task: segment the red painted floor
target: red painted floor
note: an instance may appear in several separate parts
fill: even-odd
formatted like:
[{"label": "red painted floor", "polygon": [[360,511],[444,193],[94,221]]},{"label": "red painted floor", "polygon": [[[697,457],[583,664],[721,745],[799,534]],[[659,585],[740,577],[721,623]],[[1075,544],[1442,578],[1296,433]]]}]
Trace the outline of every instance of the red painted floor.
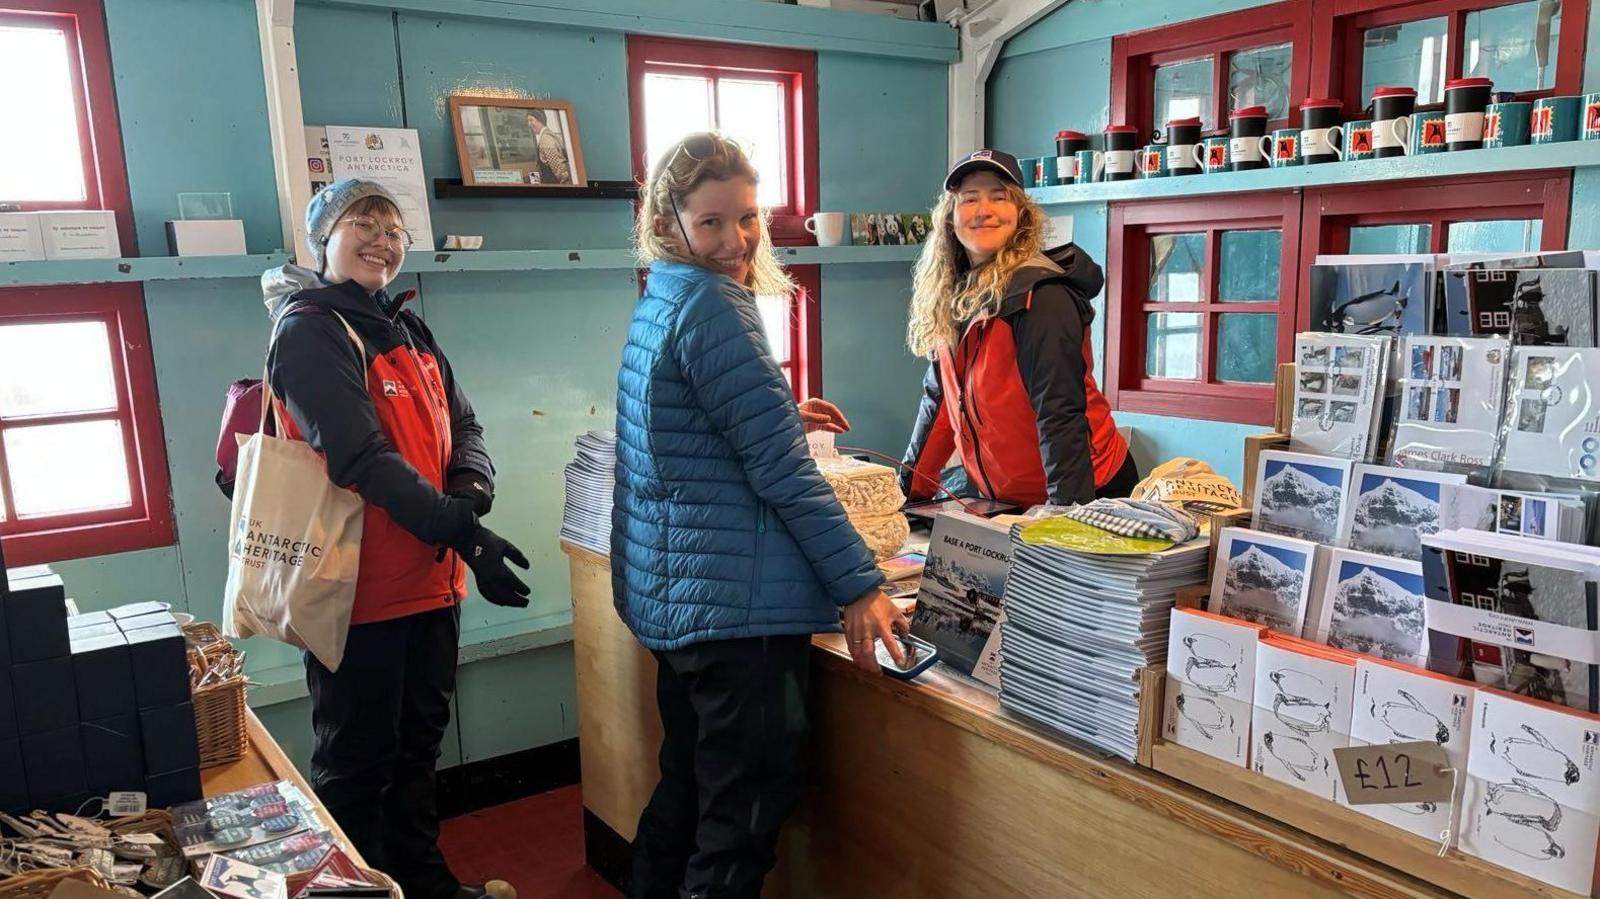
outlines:
[{"label": "red painted floor", "polygon": [[442,821],[440,846],[455,874],[465,882],[481,882],[495,878],[506,880],[518,890],[518,899],[619,899],[622,895],[583,864],[582,807],[579,786],[570,786]]}]

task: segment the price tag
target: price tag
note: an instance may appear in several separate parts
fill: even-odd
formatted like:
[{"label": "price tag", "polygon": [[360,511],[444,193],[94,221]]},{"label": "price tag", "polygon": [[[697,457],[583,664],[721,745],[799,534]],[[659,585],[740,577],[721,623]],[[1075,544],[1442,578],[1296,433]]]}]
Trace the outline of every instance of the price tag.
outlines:
[{"label": "price tag", "polygon": [[810,454],[815,459],[834,458],[838,456],[835,446],[835,436],[832,432],[820,431],[807,432],[806,437]]},{"label": "price tag", "polygon": [[1456,780],[1441,746],[1431,740],[1405,743],[1384,744],[1334,749],[1335,760],[1343,783],[1346,801],[1350,805],[1443,802],[1451,801]]},{"label": "price tag", "polygon": [[112,817],[121,817],[142,814],[147,810],[147,801],[145,792],[124,791],[110,793],[105,803],[106,813]]}]

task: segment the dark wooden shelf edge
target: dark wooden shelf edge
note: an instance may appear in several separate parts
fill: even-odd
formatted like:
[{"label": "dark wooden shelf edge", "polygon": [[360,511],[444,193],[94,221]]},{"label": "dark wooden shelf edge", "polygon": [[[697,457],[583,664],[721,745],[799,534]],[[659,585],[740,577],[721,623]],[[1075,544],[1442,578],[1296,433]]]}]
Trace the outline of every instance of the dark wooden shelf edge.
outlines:
[{"label": "dark wooden shelf edge", "polygon": [[434,197],[441,199],[466,197],[495,198],[635,199],[638,195],[638,186],[630,181],[589,181],[587,187],[553,187],[498,185],[464,185],[459,178],[434,178]]}]

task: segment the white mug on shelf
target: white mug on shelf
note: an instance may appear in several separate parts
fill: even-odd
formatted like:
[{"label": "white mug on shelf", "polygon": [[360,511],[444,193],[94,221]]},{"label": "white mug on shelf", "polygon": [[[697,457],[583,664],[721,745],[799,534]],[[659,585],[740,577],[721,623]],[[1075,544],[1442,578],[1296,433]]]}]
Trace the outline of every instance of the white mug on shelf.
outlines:
[{"label": "white mug on shelf", "polygon": [[1397,146],[1405,156],[1412,154],[1409,138],[1411,127],[1411,116],[1403,115],[1393,119],[1374,121],[1372,129],[1374,151]]},{"label": "white mug on shelf", "polygon": [[846,233],[847,214],[842,212],[818,212],[804,220],[804,228],[816,237],[818,246],[830,247],[844,245]]},{"label": "white mug on shelf", "polygon": [[1302,156],[1312,156],[1333,155],[1336,160],[1343,160],[1343,126],[1334,125],[1325,128],[1315,129],[1306,129],[1302,131]]}]

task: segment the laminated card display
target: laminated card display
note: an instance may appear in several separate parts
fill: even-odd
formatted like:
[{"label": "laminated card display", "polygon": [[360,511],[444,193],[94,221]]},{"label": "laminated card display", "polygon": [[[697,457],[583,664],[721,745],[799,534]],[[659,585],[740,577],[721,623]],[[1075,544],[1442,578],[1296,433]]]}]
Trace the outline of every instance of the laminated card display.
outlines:
[{"label": "laminated card display", "polygon": [[1425,592],[1420,562],[1337,548],[1331,550],[1319,620],[1315,625],[1315,637],[1331,647],[1419,665],[1426,664]]},{"label": "laminated card display", "polygon": [[1438,532],[1442,489],[1447,485],[1466,483],[1464,474],[1422,472],[1359,463],[1353,470],[1351,482],[1352,498],[1346,503],[1338,543],[1351,549],[1414,560],[1421,559],[1420,536]]},{"label": "laminated card display", "polygon": [[1511,354],[1511,376],[1508,390],[1503,467],[1506,471],[1593,482],[1600,481],[1600,409],[1596,405],[1593,385],[1600,380],[1600,349],[1572,349],[1552,347],[1515,347]]},{"label": "laminated card display", "polygon": [[1352,461],[1274,450],[1265,450],[1260,453],[1252,511],[1254,528],[1262,531],[1330,545],[1337,542],[1352,466]]},{"label": "laminated card display", "polygon": [[1537,539],[1574,543],[1582,542],[1585,533],[1586,511],[1581,497],[1575,494],[1545,493],[1497,489],[1462,484],[1446,487],[1442,490],[1439,530],[1461,529],[1512,534]]},{"label": "laminated card display", "polygon": [[1332,801],[1339,801],[1342,791],[1332,749],[1348,746],[1355,672],[1353,659],[1329,651],[1325,654],[1315,652],[1316,646],[1271,635],[1260,643],[1257,653],[1252,730],[1251,768],[1261,774]]},{"label": "laminated card display", "polygon": [[1260,626],[1191,609],[1173,609],[1169,635],[1163,731],[1164,739],[1240,766],[1248,766],[1257,644],[1265,631]]},{"label": "laminated card display", "polygon": [[1377,436],[1389,360],[1388,337],[1303,333],[1296,337],[1296,380],[1290,448],[1299,451],[1359,460],[1370,459],[1378,444]]},{"label": "laminated card display", "polygon": [[1600,718],[1487,690],[1478,690],[1475,700],[1459,846],[1464,852],[1567,890],[1589,896],[1594,885],[1596,841],[1600,838],[1600,773],[1596,770],[1600,741]]},{"label": "laminated card display", "polygon": [[[1369,745],[1432,741],[1442,747],[1447,763],[1463,773],[1467,768],[1475,688],[1467,684],[1418,669],[1361,659],[1356,662],[1355,694],[1350,729],[1351,745]],[[1353,805],[1355,810],[1429,840],[1437,840],[1446,829],[1455,830],[1465,778],[1458,778],[1453,800],[1446,802]]]},{"label": "laminated card display", "polygon": [[1008,526],[962,512],[946,512],[935,518],[912,624],[912,633],[939,648],[940,659],[964,674],[972,675],[983,657],[999,651],[995,627],[1000,618],[1011,552]]},{"label": "laminated card display", "polygon": [[1256,623],[1283,634],[1299,636],[1304,625],[1317,544],[1306,541],[1243,528],[1226,528],[1221,532],[1211,584],[1211,607],[1220,614]]},{"label": "laminated card display", "polygon": [[1493,462],[1499,439],[1499,427],[1505,406],[1503,396],[1510,346],[1506,338],[1428,337],[1406,337],[1401,354],[1404,364],[1397,421],[1391,456],[1396,467],[1469,471],[1486,468]]}]

